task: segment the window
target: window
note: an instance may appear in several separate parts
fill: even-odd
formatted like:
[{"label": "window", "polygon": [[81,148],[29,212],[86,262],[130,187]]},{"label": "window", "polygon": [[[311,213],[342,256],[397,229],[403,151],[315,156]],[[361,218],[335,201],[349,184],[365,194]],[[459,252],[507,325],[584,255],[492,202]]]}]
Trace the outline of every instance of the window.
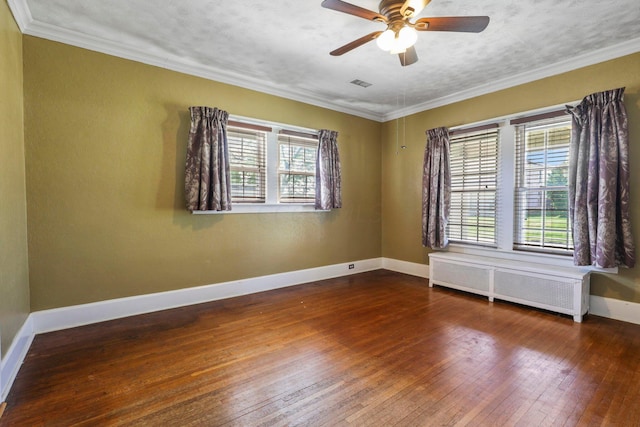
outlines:
[{"label": "window", "polygon": [[497,245],[496,232],[498,156],[498,146],[499,132],[496,125],[489,129],[475,129],[451,132],[450,147],[451,181],[451,207],[448,225],[448,236],[451,241],[493,246]]},{"label": "window", "polygon": [[573,250],[573,245],[568,208],[568,179],[569,147],[571,132],[571,122],[566,116],[517,124],[515,130],[515,161],[514,242],[514,248],[524,250],[537,250],[565,252]]},{"label": "window", "polygon": [[232,188],[231,193],[234,211],[245,211],[244,205],[313,205],[315,200],[315,175],[318,140],[316,132],[280,124],[260,122],[249,119],[237,120],[233,119],[228,122],[227,130],[230,170]]},{"label": "window", "polygon": [[315,203],[315,175],[318,140],[309,135],[283,130],[278,135],[278,186],[279,202],[284,203]]},{"label": "window", "polygon": [[260,129],[256,127],[247,128],[238,123],[228,124],[227,133],[231,181],[232,203],[244,203],[248,202],[259,203],[265,203],[266,183],[266,148],[267,132],[271,132],[270,128]]},{"label": "window", "polygon": [[568,265],[573,249],[571,225],[569,220],[568,179],[569,148],[571,132],[571,120],[563,108],[542,113],[500,118],[476,125],[450,130],[451,196],[451,209],[447,231],[456,251],[485,255],[490,251],[500,257],[521,258],[530,254],[536,257],[546,256],[549,262]]}]

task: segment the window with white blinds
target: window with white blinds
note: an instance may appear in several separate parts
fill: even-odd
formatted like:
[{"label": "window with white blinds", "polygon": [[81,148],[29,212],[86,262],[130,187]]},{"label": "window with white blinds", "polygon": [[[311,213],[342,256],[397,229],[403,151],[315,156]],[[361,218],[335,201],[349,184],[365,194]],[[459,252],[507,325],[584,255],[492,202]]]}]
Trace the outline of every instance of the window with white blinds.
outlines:
[{"label": "window with white blinds", "polygon": [[243,120],[229,120],[227,127],[232,202],[246,211],[253,205],[286,205],[286,209],[295,209],[296,205],[313,205],[315,201],[315,177],[318,140],[316,132],[291,126],[249,119]]},{"label": "window with white blinds", "polygon": [[447,231],[450,241],[495,247],[497,243],[496,223],[497,211],[497,196],[499,131],[496,125],[482,130],[456,131],[451,133],[450,144],[451,190],[451,206]]},{"label": "window with white blinds", "polygon": [[280,203],[315,203],[315,177],[318,142],[317,136],[282,130],[278,134],[278,197]]},{"label": "window with white blinds", "polygon": [[227,127],[227,133],[231,182],[231,189],[232,203],[264,203],[266,195],[266,149],[267,133],[272,130],[266,127],[262,128],[255,126],[244,125],[240,123],[234,122]]},{"label": "window with white blinds", "polygon": [[571,134],[571,120],[566,114],[555,117],[530,121],[517,121],[515,128],[515,183],[514,206],[514,249],[539,251],[553,253],[570,253],[573,249],[573,245],[568,206],[568,184],[569,146]]}]

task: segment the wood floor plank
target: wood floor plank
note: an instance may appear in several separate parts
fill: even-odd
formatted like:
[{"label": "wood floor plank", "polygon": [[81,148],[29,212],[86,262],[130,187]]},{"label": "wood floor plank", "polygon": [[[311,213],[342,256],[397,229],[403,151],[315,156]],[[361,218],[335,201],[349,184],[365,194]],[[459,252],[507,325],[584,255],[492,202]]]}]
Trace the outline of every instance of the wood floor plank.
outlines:
[{"label": "wood floor plank", "polygon": [[39,335],[35,338],[9,396],[0,426],[76,425],[179,426],[432,426],[451,425],[492,426],[525,426],[640,425],[640,326],[589,315],[581,325],[567,317],[437,287],[430,288],[424,279],[382,270],[256,294]]}]

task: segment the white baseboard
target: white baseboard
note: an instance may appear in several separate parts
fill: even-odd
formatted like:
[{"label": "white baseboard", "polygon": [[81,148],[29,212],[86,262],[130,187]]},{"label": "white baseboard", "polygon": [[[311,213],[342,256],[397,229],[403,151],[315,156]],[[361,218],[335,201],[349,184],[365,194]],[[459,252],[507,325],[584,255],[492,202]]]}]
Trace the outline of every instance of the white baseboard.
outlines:
[{"label": "white baseboard", "polygon": [[599,316],[636,324],[640,324],[640,303],[631,302],[597,296],[591,295],[590,298],[590,306],[589,313]]},{"label": "white baseboard", "polygon": [[[393,271],[425,278],[429,276],[429,265],[386,258],[374,258],[346,263],[289,272],[235,281],[151,294],[130,297],[35,312],[31,313],[17,335],[7,353],[0,363],[0,402],[5,400],[21,365],[36,334],[60,330],[125,317],[260,292],[384,268]],[[590,297],[591,314],[640,324],[640,304],[595,296]],[[353,269],[348,268],[350,264],[354,265]]]},{"label": "white baseboard", "polygon": [[[229,282],[143,295],[33,312],[31,316],[33,320],[33,327],[36,334],[60,330],[125,317],[244,295],[265,291],[321,280],[379,269],[382,267],[382,258],[375,258],[346,263],[252,278]],[[353,269],[347,268],[351,264],[355,265]]]},{"label": "white baseboard", "polygon": [[394,259],[386,258],[382,258],[382,268],[393,271],[411,275],[419,277],[428,278],[429,276],[429,265],[398,260]]},{"label": "white baseboard", "polygon": [[5,356],[0,362],[0,402],[4,402],[24,360],[35,335],[30,315],[18,332],[7,352]]}]

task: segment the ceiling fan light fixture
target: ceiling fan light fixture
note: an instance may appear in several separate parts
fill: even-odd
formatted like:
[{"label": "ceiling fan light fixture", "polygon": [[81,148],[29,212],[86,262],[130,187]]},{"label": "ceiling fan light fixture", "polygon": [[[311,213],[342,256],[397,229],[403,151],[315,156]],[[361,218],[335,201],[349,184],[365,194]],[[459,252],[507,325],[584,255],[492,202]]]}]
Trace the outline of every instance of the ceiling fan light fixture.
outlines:
[{"label": "ceiling fan light fixture", "polygon": [[406,26],[401,28],[397,36],[398,43],[405,49],[410,47],[414,45],[418,39],[418,35],[416,30],[411,27]]},{"label": "ceiling fan light fixture", "polygon": [[377,44],[382,50],[390,52],[392,54],[396,54],[405,52],[407,48],[411,47],[416,43],[418,35],[415,29],[405,26],[398,31],[397,33],[390,29],[388,29],[381,34],[376,40]]},{"label": "ceiling fan light fixture", "polygon": [[388,29],[377,37],[376,42],[379,48],[385,51],[390,51],[393,47],[395,40],[396,36],[394,30]]}]

